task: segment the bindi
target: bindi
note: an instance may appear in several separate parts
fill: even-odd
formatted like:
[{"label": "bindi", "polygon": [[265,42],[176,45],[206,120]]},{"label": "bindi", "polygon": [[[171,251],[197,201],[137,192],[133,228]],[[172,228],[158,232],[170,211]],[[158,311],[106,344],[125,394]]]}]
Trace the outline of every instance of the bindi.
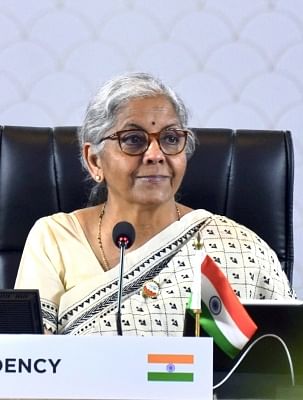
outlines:
[{"label": "bindi", "polygon": [[155,125],[155,121],[150,122],[153,124],[151,125]]}]

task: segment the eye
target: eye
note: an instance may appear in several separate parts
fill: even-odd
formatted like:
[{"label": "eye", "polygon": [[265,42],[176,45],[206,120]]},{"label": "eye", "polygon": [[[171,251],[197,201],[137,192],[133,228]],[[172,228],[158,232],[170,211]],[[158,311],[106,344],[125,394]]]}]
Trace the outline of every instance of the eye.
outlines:
[{"label": "eye", "polygon": [[162,142],[169,145],[175,145],[179,144],[180,140],[180,136],[177,131],[171,130],[166,130],[168,131],[164,131],[161,136],[161,142]]},{"label": "eye", "polygon": [[120,138],[121,144],[125,146],[141,146],[146,144],[146,136],[144,132],[140,131],[129,131],[131,132],[124,133]]}]

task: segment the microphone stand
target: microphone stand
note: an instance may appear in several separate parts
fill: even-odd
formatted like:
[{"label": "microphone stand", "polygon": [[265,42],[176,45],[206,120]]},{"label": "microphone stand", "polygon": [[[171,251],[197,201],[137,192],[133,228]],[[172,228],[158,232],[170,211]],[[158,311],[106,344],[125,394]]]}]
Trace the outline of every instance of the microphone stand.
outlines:
[{"label": "microphone stand", "polygon": [[118,290],[117,307],[116,318],[117,334],[122,337],[121,309],[122,296],[123,280],[123,276],[124,262],[125,250],[129,248],[133,243],[135,239],[135,231],[133,227],[130,223],[126,221],[118,222],[113,229],[112,235],[114,243],[120,250],[120,262],[119,271]]},{"label": "microphone stand", "polygon": [[123,279],[124,261],[125,250],[127,245],[126,243],[120,240],[119,242],[120,254],[119,278],[118,283],[118,302],[116,316],[117,332],[119,336],[123,335],[122,331],[121,314],[122,293],[122,287],[123,287],[122,283]]}]

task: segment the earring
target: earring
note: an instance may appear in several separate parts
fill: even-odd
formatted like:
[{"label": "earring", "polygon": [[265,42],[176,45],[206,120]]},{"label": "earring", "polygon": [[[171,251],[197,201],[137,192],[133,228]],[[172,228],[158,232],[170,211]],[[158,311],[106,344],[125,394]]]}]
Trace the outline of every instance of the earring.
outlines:
[{"label": "earring", "polygon": [[98,183],[99,182],[101,181],[101,176],[99,175],[95,175],[95,179]]}]

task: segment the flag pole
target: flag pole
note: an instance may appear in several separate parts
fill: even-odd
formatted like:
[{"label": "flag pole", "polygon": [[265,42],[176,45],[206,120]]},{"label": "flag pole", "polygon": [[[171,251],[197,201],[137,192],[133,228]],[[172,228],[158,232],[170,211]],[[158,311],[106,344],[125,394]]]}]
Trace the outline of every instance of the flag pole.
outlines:
[{"label": "flag pole", "polygon": [[196,309],[194,310],[195,318],[195,337],[200,337],[201,326],[200,325],[200,319],[201,311],[200,309]]},{"label": "flag pole", "polygon": [[201,263],[205,255],[203,249],[203,245],[201,236],[198,231],[194,245],[196,252],[196,260],[194,266],[193,280],[192,295],[192,300],[191,304],[192,306],[192,310],[195,316],[195,337],[199,337],[201,330],[200,322],[201,310],[201,283],[202,285],[201,276]]}]

